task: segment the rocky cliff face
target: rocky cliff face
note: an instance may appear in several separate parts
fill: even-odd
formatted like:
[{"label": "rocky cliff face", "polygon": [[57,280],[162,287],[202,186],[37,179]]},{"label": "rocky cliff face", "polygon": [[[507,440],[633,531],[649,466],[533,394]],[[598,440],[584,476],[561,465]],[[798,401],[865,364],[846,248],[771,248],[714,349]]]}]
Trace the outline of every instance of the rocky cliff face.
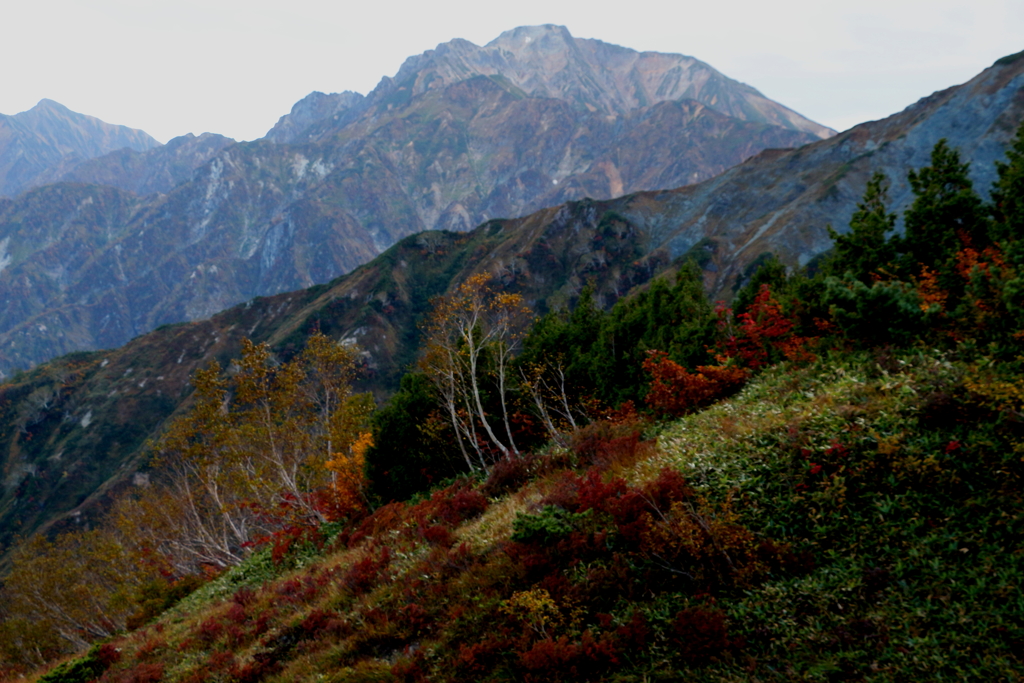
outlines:
[{"label": "rocky cliff face", "polygon": [[[240,301],[325,282],[365,262],[405,236],[428,229],[469,230],[487,220],[525,215],[545,207],[587,197],[598,199],[704,181],[766,148],[797,147],[832,133],[689,57],[631,51],[596,41],[573,39],[563,27],[543,26],[511,30],[484,48],[456,40],[407,61],[395,78],[386,78],[368,97],[312,94],[294,107],[262,141],[224,146],[225,139],[194,138],[141,154],[122,152],[72,168],[59,178],[117,187],[64,183],[39,187],[0,206],[0,374],[73,350],[112,347],[164,323],[203,318]],[[135,192],[163,192],[139,199]]]},{"label": "rocky cliff face", "polygon": [[10,116],[0,115],[0,196],[14,196],[27,189],[52,179],[62,169],[68,169],[80,162],[125,148],[141,152],[159,146],[158,142],[142,131],[122,126],[108,124],[93,117],[76,113],[53,101],[44,99],[30,110]]},{"label": "rocky cliff face", "polygon": [[361,111],[366,98],[358,93],[347,91],[342,93],[325,94],[320,92],[313,92],[295,104],[289,114],[281,117],[276,125],[266,134],[265,139],[279,143],[304,142],[303,133],[313,125],[321,122],[330,121],[332,125],[340,127]]},{"label": "rocky cliff face", "polygon": [[126,148],[93,159],[60,166],[43,177],[47,183],[58,182],[71,182],[113,186],[140,195],[168,192],[179,185],[190,180],[194,171],[208,162],[220,151],[235,143],[233,139],[208,132],[195,137],[192,133],[172,139],[166,144],[143,151]]}]

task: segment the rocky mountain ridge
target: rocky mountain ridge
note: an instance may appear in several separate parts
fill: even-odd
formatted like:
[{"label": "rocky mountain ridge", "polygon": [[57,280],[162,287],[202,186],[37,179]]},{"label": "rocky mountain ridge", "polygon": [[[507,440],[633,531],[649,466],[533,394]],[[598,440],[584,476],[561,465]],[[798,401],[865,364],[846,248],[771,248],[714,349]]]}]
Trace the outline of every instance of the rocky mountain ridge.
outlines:
[{"label": "rocky mountain ridge", "polygon": [[384,84],[411,88],[412,96],[478,75],[501,78],[532,97],[547,97],[565,100],[594,112],[610,115],[621,115],[665,101],[695,100],[724,114],[747,121],[767,123],[805,132],[824,138],[836,133],[766,98],[754,88],[728,78],[705,63],[684,55],[636,51],[597,40],[574,38],[563,25],[523,26],[506,32],[482,48],[464,40],[455,40],[406,61],[394,78]]},{"label": "rocky mountain ridge", "polygon": [[141,196],[169,192],[179,185],[190,180],[195,170],[206,163],[222,150],[235,143],[233,139],[207,132],[197,136],[190,133],[174,138],[167,143],[141,152],[130,148],[124,148],[96,158],[74,164],[69,170],[59,169],[41,185],[62,182],[112,186]]}]

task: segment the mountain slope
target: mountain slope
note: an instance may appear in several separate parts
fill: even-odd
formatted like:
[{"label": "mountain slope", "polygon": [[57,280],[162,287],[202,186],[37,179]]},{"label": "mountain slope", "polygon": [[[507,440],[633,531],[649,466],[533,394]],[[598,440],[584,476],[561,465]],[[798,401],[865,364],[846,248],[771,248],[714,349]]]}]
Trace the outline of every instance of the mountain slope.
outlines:
[{"label": "mountain slope", "polygon": [[28,188],[39,184],[59,169],[124,148],[142,151],[158,147],[159,143],[141,130],[106,123],[96,118],[76,113],[51,100],[44,99],[30,110],[13,115],[0,115],[0,196],[14,196]]},{"label": "mountain slope", "polygon": [[902,213],[914,199],[907,178],[908,171],[928,164],[932,147],[943,138],[971,164],[970,175],[977,190],[985,197],[995,179],[994,161],[1001,160],[1010,140],[1024,119],[1024,52],[1000,60],[967,83],[935,93],[887,119],[862,124],[832,138],[794,150],[768,150],[709,181],[667,192],[645,193],[622,199],[615,209],[649,234],[650,249],[663,248],[674,258],[697,246],[711,254],[706,276],[709,291],[726,295],[752,262],[769,251],[791,266],[803,265],[832,246],[826,228],[830,224],[843,233],[872,172],[883,171],[890,182],[890,209]]},{"label": "mountain slope", "polygon": [[125,148],[82,162],[74,163],[69,170],[61,167],[46,175],[40,185],[56,182],[70,182],[112,186],[141,195],[157,193],[166,193],[190,179],[194,171],[208,162],[219,152],[234,143],[233,139],[207,132],[195,137],[192,133],[172,139],[166,144],[143,151]]},{"label": "mountain slope", "polygon": [[280,358],[290,358],[314,329],[362,345],[366,373],[360,387],[384,397],[397,387],[399,377],[414,360],[418,342],[417,324],[432,296],[444,293],[477,272],[495,273],[501,283],[542,309],[565,306],[577,295],[587,277],[598,280],[597,298],[608,305],[667,265],[660,254],[642,258],[641,234],[599,203],[585,201],[513,221],[493,221],[469,233],[429,232],[406,238],[378,258],[329,284],[257,300],[226,310],[205,321],[163,327],[112,351],[75,354],[49,362],[0,386],[0,470],[5,478],[0,505],[0,545],[63,516],[100,507],[109,488],[130,483],[146,439],[157,433],[163,421],[188,402],[190,374],[215,359],[225,366],[239,355],[243,338],[268,342]]},{"label": "mountain slope", "polygon": [[[179,144],[183,162],[169,146],[140,154],[120,153],[82,165],[60,176],[64,180],[110,183],[123,193],[77,184],[45,185],[0,206],[0,374],[27,367],[63,352],[115,346],[165,323],[203,318],[240,301],[326,282],[366,261],[405,236],[428,229],[468,230],[490,218],[519,216],[582,197],[604,198],[706,180],[766,148],[795,147],[831,133],[689,57],[644,53],[571,37],[563,27],[543,26],[508,31],[484,49],[458,40],[406,61],[396,78],[386,78],[366,99],[351,93],[306,97],[264,140],[221,147],[226,140],[202,137]],[[130,192],[167,192],[139,199]],[[42,243],[37,230],[54,237]],[[190,164],[209,159],[191,173]]]}]

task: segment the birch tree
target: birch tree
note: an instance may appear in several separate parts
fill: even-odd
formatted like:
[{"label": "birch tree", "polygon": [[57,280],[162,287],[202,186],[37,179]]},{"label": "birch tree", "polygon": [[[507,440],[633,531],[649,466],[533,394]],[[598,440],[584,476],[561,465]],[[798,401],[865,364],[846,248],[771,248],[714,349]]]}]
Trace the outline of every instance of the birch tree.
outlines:
[{"label": "birch tree", "polygon": [[[438,389],[443,407],[456,433],[462,454],[471,470],[488,470],[495,450],[501,456],[518,456],[512,425],[509,401],[513,379],[511,375],[512,362],[530,318],[530,312],[520,295],[501,292],[490,286],[490,275],[480,274],[470,278],[449,295],[435,299],[433,307],[425,323],[425,351],[420,367]],[[487,389],[494,390],[499,414],[495,415],[485,407]]]}]

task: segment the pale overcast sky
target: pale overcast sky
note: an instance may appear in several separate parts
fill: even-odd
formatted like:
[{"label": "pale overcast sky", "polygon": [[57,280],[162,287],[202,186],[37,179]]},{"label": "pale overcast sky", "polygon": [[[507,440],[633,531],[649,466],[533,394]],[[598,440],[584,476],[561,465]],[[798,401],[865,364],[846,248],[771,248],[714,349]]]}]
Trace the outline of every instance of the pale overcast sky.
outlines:
[{"label": "pale overcast sky", "polygon": [[638,49],[691,55],[812,119],[840,130],[894,113],[933,91],[966,81],[1003,55],[1024,50],[1024,0],[859,0],[844,2],[790,0],[717,2],[678,0],[517,0],[501,3],[464,0],[406,1],[386,3],[310,0],[22,0],[5,4],[0,51],[0,113],[13,114],[31,108],[41,98],[51,98],[76,111],[145,130],[162,142],[185,133],[217,132],[241,140],[260,138],[298,100],[313,90],[369,92],[384,75],[394,75],[404,59],[459,36],[481,45],[514,26],[550,23],[566,25],[573,35]]}]

